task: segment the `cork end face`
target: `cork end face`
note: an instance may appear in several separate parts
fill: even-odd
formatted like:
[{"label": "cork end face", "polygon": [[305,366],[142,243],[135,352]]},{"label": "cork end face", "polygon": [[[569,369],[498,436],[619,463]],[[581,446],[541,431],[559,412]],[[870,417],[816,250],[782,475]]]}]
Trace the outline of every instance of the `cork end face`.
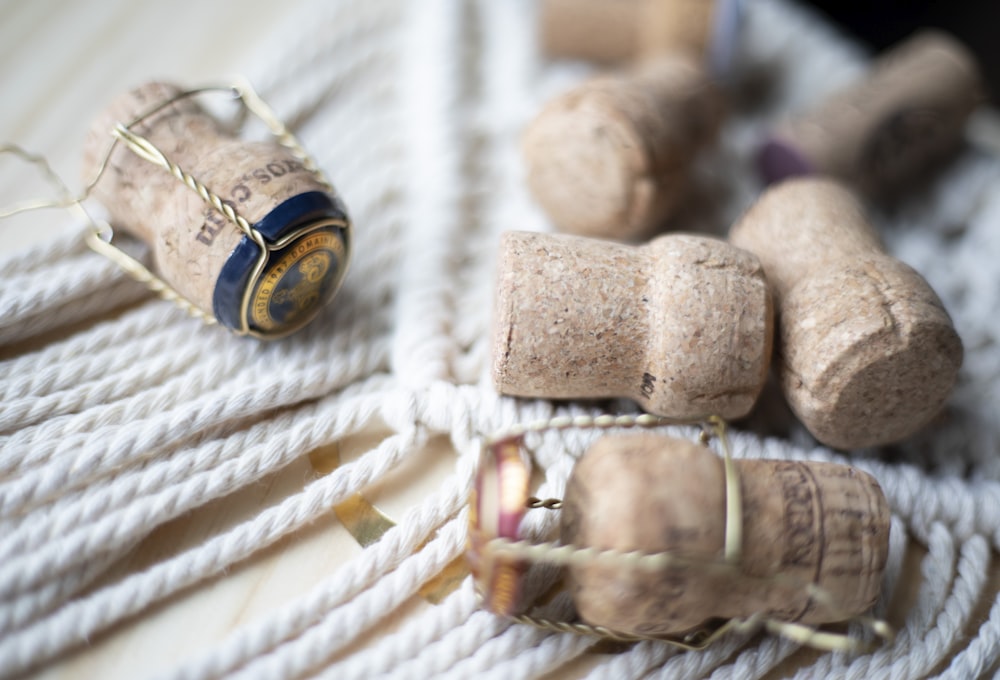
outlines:
[{"label": "cork end face", "polygon": [[322,192],[305,192],[282,202],[254,226],[264,236],[270,251],[265,265],[260,269],[260,249],[250,238],[244,237],[231,254],[220,272],[213,296],[213,311],[222,324],[237,331],[245,331],[265,339],[281,337],[306,325],[332,300],[344,277],[349,259],[349,222],[345,210],[338,200]]},{"label": "cork end face", "polygon": [[659,274],[647,287],[646,296],[650,301],[651,324],[659,341],[647,348],[642,386],[634,396],[646,411],[670,417],[698,418],[714,414],[729,419],[743,417],[752,409],[766,382],[771,358],[774,326],[771,292],[762,265],[753,254],[718,239],[686,234],[669,234],[651,242]]},{"label": "cork end face", "polygon": [[[696,560],[714,561],[720,557],[723,545],[724,481],[721,459],[706,448],[691,441],[649,433],[603,437],[597,441],[575,467],[564,494],[560,536],[562,543],[622,551],[671,552]],[[588,563],[569,568],[569,582],[579,614],[587,622],[634,634],[665,635],[681,633],[695,627],[713,614],[716,580],[704,578],[700,568],[680,566],[665,573],[649,573],[625,567]]]},{"label": "cork end face", "polygon": [[827,410],[813,405],[801,404],[802,418],[817,439],[831,447],[845,450],[883,445],[904,439],[927,425],[941,409],[954,386],[960,364],[961,344],[953,329],[934,324],[913,329],[914,337],[897,351],[874,359],[862,367],[851,372],[849,379],[837,386],[836,395]]},{"label": "cork end face", "polygon": [[[840,270],[815,276],[789,294],[782,305],[782,378],[791,408],[819,441],[834,448],[851,449],[882,445],[903,439],[927,424],[941,408],[954,386],[963,356],[962,342],[938,299],[916,271],[890,258],[869,258]],[[836,304],[839,296],[846,295],[851,304]],[[826,305],[815,305],[816,296],[823,294]]]},{"label": "cork end face", "polygon": [[526,130],[522,142],[528,184],[533,196],[556,227],[562,231],[586,236],[632,240],[647,234],[655,222],[666,192],[649,175],[645,146],[626,117],[615,110],[615,104],[600,91],[573,91],[550,103]]}]

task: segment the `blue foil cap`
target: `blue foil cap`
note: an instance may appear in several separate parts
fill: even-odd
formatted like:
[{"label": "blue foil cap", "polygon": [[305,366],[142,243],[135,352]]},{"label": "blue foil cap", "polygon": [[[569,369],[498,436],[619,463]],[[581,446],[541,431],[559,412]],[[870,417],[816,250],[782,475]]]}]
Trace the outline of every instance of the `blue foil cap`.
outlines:
[{"label": "blue foil cap", "polygon": [[246,303],[247,331],[263,337],[284,335],[308,323],[334,296],[346,270],[349,248],[349,219],[342,202],[324,192],[312,191],[296,195],[282,202],[255,224],[254,228],[263,236],[270,252],[265,267],[255,281],[250,280],[261,254],[259,246],[245,235],[229,256],[220,273],[213,294],[213,312],[220,323],[236,331],[243,331],[243,306],[248,286],[254,286]]}]

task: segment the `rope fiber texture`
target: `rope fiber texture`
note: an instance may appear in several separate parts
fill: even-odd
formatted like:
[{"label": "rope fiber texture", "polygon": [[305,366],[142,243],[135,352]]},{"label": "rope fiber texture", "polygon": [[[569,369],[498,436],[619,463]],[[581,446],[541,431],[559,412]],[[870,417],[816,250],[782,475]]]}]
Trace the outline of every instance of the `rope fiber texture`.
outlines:
[{"label": "rope fiber texture", "polygon": [[[65,325],[62,337],[29,350],[8,351],[0,365],[0,678],[38,669],[181,591],[220,582],[249,558],[332,518],[330,509],[400,469],[436,442],[452,467],[433,493],[413,503],[377,542],[345,558],[320,582],[171,667],[149,670],[165,678],[528,678],[583,662],[594,640],[528,628],[478,610],[469,577],[438,604],[414,611],[406,604],[463,553],[467,518],[465,505],[484,437],[518,423],[560,415],[597,415],[595,407],[496,396],[487,375],[495,246],[503,229],[550,229],[526,193],[518,148],[519,131],[547,98],[584,77],[585,66],[544,62],[534,44],[535,7],[530,0],[314,0],[277,27],[246,73],[271,106],[296,132],[347,199],[356,227],[355,259],[340,296],[312,325],[286,340],[262,344],[207,327],[147,294],[73,237],[0,262],[0,342],[13,347]],[[1000,159],[970,147],[928,187],[875,218],[890,251],[922,272],[942,297],[966,345],[965,366],[945,413],[921,435],[884,451],[830,452],[794,425],[780,437],[763,422],[732,433],[733,456],[842,461],[854,464],[878,478],[893,509],[893,536],[879,616],[888,612],[905,564],[920,565],[913,603],[896,619],[897,639],[864,655],[815,654],[795,677],[970,679],[995,670],[1000,654],[1000,598],[989,578],[1000,543],[1000,356],[996,312],[1000,307]],[[776,117],[810,103],[862,72],[867,57],[820,19],[785,0],[750,0],[736,60],[741,75],[767,73],[766,87],[738,93],[718,146],[704,154],[696,171],[715,199],[705,222],[726,229],[758,192],[750,150]],[[594,678],[757,678],[788,671],[798,648],[781,638],[730,636],[700,653],[645,641],[595,655],[576,670]],[[263,483],[323,446],[380,432],[362,454],[198,540],[130,569],[116,567],[157,527]],[[593,436],[570,431],[537,437],[529,447],[543,475],[538,497],[561,497],[570,469]],[[525,535],[542,537],[553,528],[556,513],[536,510],[525,518]],[[556,597],[550,613],[566,616],[571,605]]]}]

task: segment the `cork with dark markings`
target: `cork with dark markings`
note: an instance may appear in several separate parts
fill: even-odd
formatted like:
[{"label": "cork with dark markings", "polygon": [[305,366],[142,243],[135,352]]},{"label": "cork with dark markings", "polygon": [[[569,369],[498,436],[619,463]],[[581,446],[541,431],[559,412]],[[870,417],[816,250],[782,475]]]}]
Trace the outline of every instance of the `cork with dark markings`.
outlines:
[{"label": "cork with dark markings", "polygon": [[954,386],[963,356],[962,343],[939,298],[918,272],[885,253],[859,202],[847,189],[830,179],[809,178],[786,181],[769,189],[731,229],[730,242],[758,255],[773,287],[778,323],[778,373],[785,395],[793,411],[815,437],[831,447],[849,449],[895,442],[918,431],[939,411]]},{"label": "cork with dark markings", "polygon": [[[211,315],[214,288],[222,267],[243,236],[236,226],[168,172],[142,159],[119,141],[93,194],[109,211],[114,227],[138,236],[151,247],[156,271],[186,298]],[[275,143],[249,142],[231,137],[192,99],[180,99],[131,128],[154,143],[167,157],[231,204],[252,225],[288,198],[309,191],[329,191],[291,152]],[[112,141],[111,131],[117,123],[128,124],[139,115],[179,94],[179,87],[153,81],[118,97],[93,123],[84,146],[83,176],[89,183],[106,156]]]},{"label": "cork with dark markings", "polygon": [[818,105],[780,123],[759,152],[758,160],[766,180],[775,181],[791,175],[814,174],[835,176],[870,195],[895,195],[953,154],[961,147],[966,122],[976,106],[984,100],[983,84],[972,54],[961,43],[940,32],[924,32],[910,39],[879,58],[865,77],[821,101]]},{"label": "cork with dark markings", "polygon": [[[632,634],[677,636],[700,626],[713,618],[744,618],[758,613],[775,619],[813,625],[843,620],[866,612],[876,600],[888,554],[890,511],[877,481],[864,472],[839,464],[767,460],[735,460],[742,493],[742,557],[737,567],[713,568],[704,564],[723,562],[725,530],[725,477],[722,459],[709,449],[693,442],[652,433],[607,436],[597,441],[573,470],[564,496],[561,523],[561,542],[583,547],[652,553],[667,552],[695,563],[652,573],[616,566],[589,564],[569,568],[570,588],[580,616],[589,623]],[[828,601],[811,597],[806,588],[812,583],[829,595]]]},{"label": "cork with dark markings", "polygon": [[571,235],[510,232],[502,235],[494,316],[492,377],[497,388],[503,394],[557,399],[623,397],[635,399],[646,412],[677,418],[693,418],[716,414],[733,419],[749,413],[765,381],[770,360],[773,322],[769,288],[757,258],[718,239],[682,234],[664,235],[641,247]]},{"label": "cork with dark markings", "polygon": [[582,235],[631,240],[647,237],[665,222],[677,207],[687,186],[687,172],[697,152],[715,137],[723,111],[721,94],[698,62],[679,55],[664,55],[620,73],[597,77],[550,101],[526,129],[522,141],[528,184],[533,196],[559,230]]}]

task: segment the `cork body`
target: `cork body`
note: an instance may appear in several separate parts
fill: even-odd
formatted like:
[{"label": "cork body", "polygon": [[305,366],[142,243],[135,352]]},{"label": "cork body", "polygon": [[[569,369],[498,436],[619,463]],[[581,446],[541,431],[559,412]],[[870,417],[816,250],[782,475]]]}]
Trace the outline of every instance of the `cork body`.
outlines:
[{"label": "cork body", "polygon": [[736,22],[736,2],[725,0],[543,0],[539,6],[539,41],[543,53],[550,57],[580,59],[604,63],[618,63],[658,55],[664,52],[682,52],[700,60],[708,54],[715,32],[716,13],[721,12]]},{"label": "cork body", "polygon": [[666,51],[681,51],[695,58],[703,58],[707,55],[713,34],[713,19],[717,4],[715,0],[647,0],[639,9],[637,16],[639,23],[638,40],[639,56],[645,58],[655,57]]},{"label": "cork body", "polygon": [[[574,469],[565,494],[561,519],[561,538],[564,543],[623,551],[669,552],[702,565],[680,565],[655,574],[632,568],[592,564],[570,567],[570,587],[580,616],[587,622],[634,634],[669,635],[687,632],[713,618],[742,618],[758,613],[777,619],[813,625],[841,620],[863,613],[875,603],[887,557],[890,515],[884,496],[875,479],[863,472],[838,464],[765,460],[735,460],[743,498],[742,557],[736,568],[703,567],[706,562],[722,563],[725,532],[725,477],[722,459],[700,444],[650,433],[599,439]],[[812,598],[806,589],[811,583],[822,589],[830,599]]]},{"label": "cork body", "polygon": [[668,218],[678,203],[685,188],[688,168],[697,151],[713,139],[722,116],[722,99],[703,68],[691,60],[677,56],[661,56],[624,73],[595,78],[549,102],[527,128],[521,141],[530,191],[557,228],[564,232],[628,240],[644,237]]},{"label": "cork body", "polygon": [[[177,291],[203,310],[219,315],[216,285],[235,252],[242,247],[244,258],[252,262],[259,250],[224,216],[167,171],[146,161],[119,142],[108,158],[107,167],[92,193],[109,210],[114,226],[137,236],[151,246],[154,268]],[[130,129],[150,140],[165,156],[222,198],[254,226],[283,206],[293,223],[323,218],[344,226],[348,217],[338,199],[327,194],[329,189],[287,149],[275,143],[243,141],[229,135],[191,99],[181,99],[148,116]],[[307,271],[294,281],[300,289],[283,291],[286,297],[302,297],[288,319],[276,320],[265,313],[253,314],[259,331],[281,331],[315,313],[317,304],[327,300],[346,266],[346,229],[335,227],[290,244],[303,257],[279,257],[277,266],[287,271],[308,263]],[[181,93],[178,87],[153,81],[121,96],[99,115],[90,129],[84,148],[83,176],[90,181],[103,161],[113,140],[110,132],[117,123],[127,123]],[[272,268],[265,272],[262,288],[253,297],[259,305],[262,293],[281,292],[282,272]],[[304,213],[288,201],[303,196],[311,197]],[[286,225],[275,225],[274,240],[288,238]],[[242,303],[242,290],[232,292]],[[234,262],[230,266],[234,271],[244,268]]]},{"label": "cork body", "polygon": [[964,125],[975,106],[983,99],[982,86],[973,57],[963,46],[941,33],[922,33],[891,51],[875,62],[869,74],[860,82],[828,98],[816,108],[779,124],[758,153],[758,163],[765,180],[773,182],[792,175],[823,174],[849,181],[868,194],[893,194],[954,152],[961,144]]},{"label": "cork body", "polygon": [[639,14],[651,0],[543,0],[539,5],[539,42],[543,53],[550,57],[581,59],[607,63],[626,61],[636,55],[640,27]]},{"label": "cork body", "polygon": [[497,390],[508,395],[564,399],[571,398],[629,397],[650,413],[679,418],[693,418],[714,414],[733,419],[749,412],[765,381],[771,352],[772,308],[766,280],[756,258],[721,241],[697,236],[668,234],[640,247],[576,236],[512,232],[502,235],[494,317],[492,374]]},{"label": "cork body", "polygon": [[936,414],[953,388],[962,359],[963,347],[948,315],[934,291],[916,271],[883,252],[882,247],[856,199],[846,189],[831,180],[807,178],[787,181],[768,190],[731,230],[730,242],[757,254],[773,287],[778,321],[778,373],[787,401],[801,421],[819,441],[837,448],[855,448],[889,443],[914,433]]}]

